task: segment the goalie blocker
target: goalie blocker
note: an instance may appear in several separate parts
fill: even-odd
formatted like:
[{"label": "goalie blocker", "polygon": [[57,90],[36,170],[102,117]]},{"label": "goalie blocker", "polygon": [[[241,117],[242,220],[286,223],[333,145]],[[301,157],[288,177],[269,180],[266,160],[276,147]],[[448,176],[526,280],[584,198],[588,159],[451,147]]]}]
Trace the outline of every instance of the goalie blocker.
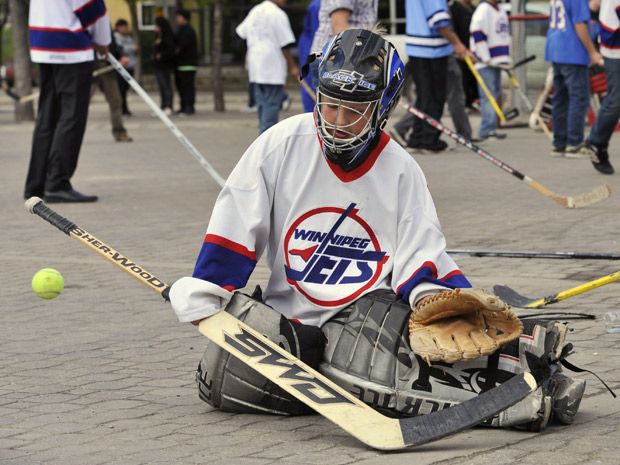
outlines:
[{"label": "goalie blocker", "polygon": [[[585,388],[585,381],[570,378],[562,373],[559,361],[569,352],[565,343],[566,325],[555,322],[524,320],[524,331],[519,340],[508,344],[490,356],[456,363],[435,362],[429,365],[411,351],[408,341],[408,321],[412,309],[391,291],[375,291],[361,298],[328,322],[322,329],[290,321],[258,300],[236,292],[226,311],[257,330],[383,414],[399,417],[432,413],[464,402],[503,383],[516,374],[527,371],[547,380],[526,398],[484,423],[489,426],[526,428],[532,430],[542,430],[553,417],[563,424],[572,423]],[[200,398],[214,407],[230,412],[263,413],[298,415],[314,413],[311,409],[210,341],[198,367],[196,376]]]}]

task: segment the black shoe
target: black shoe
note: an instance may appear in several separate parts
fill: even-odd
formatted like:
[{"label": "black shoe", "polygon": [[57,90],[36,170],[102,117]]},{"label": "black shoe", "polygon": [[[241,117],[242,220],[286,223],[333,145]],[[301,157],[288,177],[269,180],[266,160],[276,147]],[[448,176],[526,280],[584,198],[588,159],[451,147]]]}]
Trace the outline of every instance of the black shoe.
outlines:
[{"label": "black shoe", "polygon": [[481,134],[480,139],[483,140],[491,138],[495,138],[499,140],[504,139],[508,136],[504,133],[499,133],[495,131],[493,131],[488,134],[483,136]]},{"label": "black shoe", "polygon": [[123,110],[122,113],[125,116],[129,116],[129,117],[133,116],[132,112],[128,110]]},{"label": "black shoe", "polygon": [[611,175],[615,172],[613,167],[609,161],[609,156],[608,152],[606,148],[602,148],[586,141],[585,146],[586,150],[590,151],[591,155],[591,160],[593,165],[596,170],[603,174]]},{"label": "black shoe", "polygon": [[408,149],[412,149],[414,151],[423,151],[435,153],[442,152],[448,148],[448,144],[444,141],[439,139],[431,143],[412,143],[410,142],[407,146]]},{"label": "black shoe", "polygon": [[44,201],[48,203],[79,203],[94,202],[98,200],[98,197],[94,195],[85,195],[73,189],[67,189],[69,190],[53,191],[45,191],[44,196]]}]

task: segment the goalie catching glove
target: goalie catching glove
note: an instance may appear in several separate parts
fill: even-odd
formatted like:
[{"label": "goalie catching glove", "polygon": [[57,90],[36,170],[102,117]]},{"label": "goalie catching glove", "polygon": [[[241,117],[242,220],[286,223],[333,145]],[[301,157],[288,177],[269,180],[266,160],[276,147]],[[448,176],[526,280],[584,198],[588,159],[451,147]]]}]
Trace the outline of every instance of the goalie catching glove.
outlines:
[{"label": "goalie catching glove", "polygon": [[506,343],[519,337],[523,329],[523,325],[509,306],[497,297],[490,295],[479,289],[455,289],[430,296],[418,302],[409,320],[409,339],[412,350],[430,364],[431,361],[441,361],[451,363],[461,360],[470,360],[489,355]]}]

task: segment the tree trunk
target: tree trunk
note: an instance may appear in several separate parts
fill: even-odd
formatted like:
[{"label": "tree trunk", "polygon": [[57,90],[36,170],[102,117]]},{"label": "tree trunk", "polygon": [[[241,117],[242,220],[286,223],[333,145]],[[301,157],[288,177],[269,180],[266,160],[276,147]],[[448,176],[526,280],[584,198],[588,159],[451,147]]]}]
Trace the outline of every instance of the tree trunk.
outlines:
[{"label": "tree trunk", "polygon": [[138,48],[137,59],[136,64],[134,70],[134,77],[136,81],[141,82],[142,69],[141,48],[140,37],[139,24],[137,10],[137,0],[128,0],[129,5],[131,21],[132,25],[132,36]]},{"label": "tree trunk", "polygon": [[215,0],[213,3],[213,19],[212,56],[212,77],[214,97],[214,110],[220,112],[225,112],[225,106],[222,73],[222,59],[223,9],[222,0]]},{"label": "tree trunk", "polygon": [[[14,55],[15,85],[15,90],[18,95],[25,96],[32,94],[32,66],[30,55],[28,36],[28,4],[27,0],[10,0],[10,6]],[[15,121],[34,121],[34,110],[32,102],[23,103],[15,102]]]}]

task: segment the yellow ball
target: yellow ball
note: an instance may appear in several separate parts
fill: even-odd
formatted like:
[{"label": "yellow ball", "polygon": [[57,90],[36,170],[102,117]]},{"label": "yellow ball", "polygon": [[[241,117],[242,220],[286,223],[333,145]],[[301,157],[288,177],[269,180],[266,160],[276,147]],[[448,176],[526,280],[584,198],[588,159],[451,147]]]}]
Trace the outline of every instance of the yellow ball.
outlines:
[{"label": "yellow ball", "polygon": [[38,297],[44,299],[52,299],[58,296],[64,289],[64,279],[60,272],[52,268],[45,268],[38,271],[32,278],[32,288]]}]

